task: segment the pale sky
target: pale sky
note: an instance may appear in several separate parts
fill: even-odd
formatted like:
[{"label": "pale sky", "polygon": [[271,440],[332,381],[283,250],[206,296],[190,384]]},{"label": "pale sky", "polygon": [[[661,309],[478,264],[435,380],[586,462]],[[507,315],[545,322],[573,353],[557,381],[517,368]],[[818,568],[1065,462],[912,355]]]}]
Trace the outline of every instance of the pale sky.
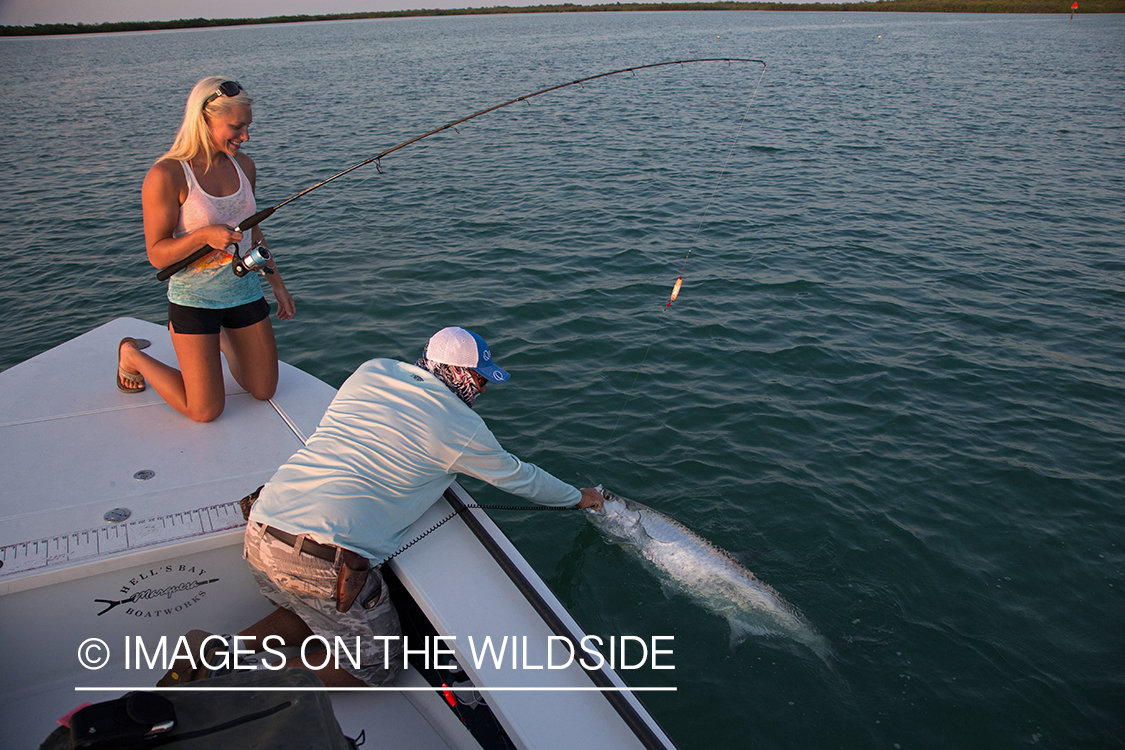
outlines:
[{"label": "pale sky", "polygon": [[[557,0],[0,0],[0,25],[33,25],[37,23],[95,23],[119,21],[146,21],[194,18],[257,18],[282,15],[327,14],[419,8],[453,8],[486,7],[501,5],[521,6],[555,2]],[[600,0],[572,0],[578,3],[594,3]]]}]

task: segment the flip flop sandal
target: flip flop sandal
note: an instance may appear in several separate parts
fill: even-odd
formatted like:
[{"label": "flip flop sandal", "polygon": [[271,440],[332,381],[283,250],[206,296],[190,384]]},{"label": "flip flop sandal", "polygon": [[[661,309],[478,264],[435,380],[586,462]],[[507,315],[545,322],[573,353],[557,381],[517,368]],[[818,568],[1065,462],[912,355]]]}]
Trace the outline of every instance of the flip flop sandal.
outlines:
[{"label": "flip flop sandal", "polygon": [[122,345],[126,343],[131,343],[139,350],[147,347],[151,343],[143,339],[139,340],[131,337],[125,337],[119,342],[118,361],[119,365],[116,383],[119,390],[130,394],[142,392],[146,389],[144,378],[138,373],[129,372],[123,369],[120,363],[120,353]]}]

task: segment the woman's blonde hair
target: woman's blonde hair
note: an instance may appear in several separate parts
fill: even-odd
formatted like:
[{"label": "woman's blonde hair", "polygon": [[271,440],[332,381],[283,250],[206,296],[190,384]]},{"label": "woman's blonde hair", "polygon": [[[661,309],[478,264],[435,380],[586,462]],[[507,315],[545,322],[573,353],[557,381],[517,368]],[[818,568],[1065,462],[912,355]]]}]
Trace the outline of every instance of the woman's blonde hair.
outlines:
[{"label": "woman's blonde hair", "polygon": [[231,80],[223,77],[211,76],[199,81],[193,88],[188,98],[182,124],[170,150],[157,160],[171,159],[177,161],[191,161],[201,154],[205,156],[208,168],[216,151],[211,141],[207,120],[207,116],[217,116],[236,106],[252,106],[253,101],[243,87],[234,97],[220,95],[207,102],[208,97],[216,93],[223,82]]}]

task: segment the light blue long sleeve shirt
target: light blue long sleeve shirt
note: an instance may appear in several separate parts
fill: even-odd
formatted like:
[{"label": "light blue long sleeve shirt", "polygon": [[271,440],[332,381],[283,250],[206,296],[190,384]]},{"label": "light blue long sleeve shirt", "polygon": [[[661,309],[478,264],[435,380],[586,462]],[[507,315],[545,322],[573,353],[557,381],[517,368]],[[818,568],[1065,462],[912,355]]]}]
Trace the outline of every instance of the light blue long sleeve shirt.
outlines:
[{"label": "light blue long sleeve shirt", "polygon": [[264,487],[251,512],[251,519],[294,534],[305,534],[318,542],[343,546],[379,562],[398,550],[407,529],[439,498],[460,472],[542,505],[573,506],[581,499],[580,491],[530,463],[525,463],[503,449],[482,419],[431,373],[407,363],[384,359],[367,361],[343,384],[307,445],[292,456]]}]

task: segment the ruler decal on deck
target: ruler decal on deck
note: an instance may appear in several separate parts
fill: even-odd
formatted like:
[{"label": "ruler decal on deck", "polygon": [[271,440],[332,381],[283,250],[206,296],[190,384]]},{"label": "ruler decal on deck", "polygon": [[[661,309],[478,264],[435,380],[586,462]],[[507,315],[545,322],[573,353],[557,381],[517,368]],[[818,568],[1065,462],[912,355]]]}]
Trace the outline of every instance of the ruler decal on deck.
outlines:
[{"label": "ruler decal on deck", "polygon": [[0,547],[0,579],[13,575],[112,555],[235,529],[245,525],[239,503],[235,501],[229,503],[93,528],[52,537],[21,542]]}]

